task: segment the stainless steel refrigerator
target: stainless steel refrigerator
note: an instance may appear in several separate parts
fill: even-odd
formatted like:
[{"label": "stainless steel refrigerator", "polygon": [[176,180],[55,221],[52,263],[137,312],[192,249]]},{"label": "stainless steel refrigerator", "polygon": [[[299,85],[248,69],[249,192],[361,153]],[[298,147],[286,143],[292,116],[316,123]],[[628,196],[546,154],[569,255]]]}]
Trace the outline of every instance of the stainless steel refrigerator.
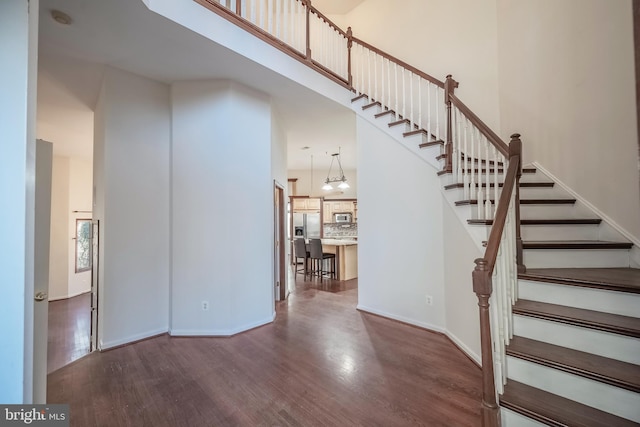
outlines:
[{"label": "stainless steel refrigerator", "polygon": [[293,226],[294,234],[293,238],[297,238],[302,237],[306,239],[313,238],[321,238],[321,224],[320,213],[309,213],[293,212]]}]

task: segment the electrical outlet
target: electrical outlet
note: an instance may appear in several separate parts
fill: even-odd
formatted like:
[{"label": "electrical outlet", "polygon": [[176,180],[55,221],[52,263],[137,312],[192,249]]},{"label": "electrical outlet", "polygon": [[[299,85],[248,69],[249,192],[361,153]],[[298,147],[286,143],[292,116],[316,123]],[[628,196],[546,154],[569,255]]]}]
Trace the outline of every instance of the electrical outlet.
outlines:
[{"label": "electrical outlet", "polygon": [[433,305],[433,297],[429,295],[426,295],[426,304],[429,305]]},{"label": "electrical outlet", "polygon": [[202,310],[204,311],[208,311],[209,309],[209,302],[207,301],[202,301]]}]

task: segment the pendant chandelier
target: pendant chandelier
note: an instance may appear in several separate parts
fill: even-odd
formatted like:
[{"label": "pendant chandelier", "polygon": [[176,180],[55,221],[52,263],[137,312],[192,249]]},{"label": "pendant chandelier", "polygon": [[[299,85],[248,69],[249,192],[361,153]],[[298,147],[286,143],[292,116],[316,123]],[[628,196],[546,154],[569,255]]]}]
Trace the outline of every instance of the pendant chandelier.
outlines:
[{"label": "pendant chandelier", "polygon": [[[328,191],[333,190],[331,183],[339,182],[337,187],[343,190],[351,187],[349,185],[346,181],[341,163],[340,156],[340,147],[339,152],[332,154],[332,158],[330,166],[328,172],[326,180],[324,182],[322,189]],[[337,160],[339,171],[339,176],[331,177],[331,171],[335,160]]]}]

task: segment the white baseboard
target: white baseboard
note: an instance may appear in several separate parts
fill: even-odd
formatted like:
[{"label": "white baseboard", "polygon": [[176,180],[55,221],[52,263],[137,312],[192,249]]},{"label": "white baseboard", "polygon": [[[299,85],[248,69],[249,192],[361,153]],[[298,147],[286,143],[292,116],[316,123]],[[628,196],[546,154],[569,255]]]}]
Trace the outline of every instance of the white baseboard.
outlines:
[{"label": "white baseboard", "polygon": [[534,166],[554,181],[558,185],[591,210],[601,218],[605,222],[635,245],[635,246],[640,247],[640,242],[639,238],[634,236],[603,212],[572,189],[543,167],[538,162],[532,162],[533,167]]},{"label": "white baseboard", "polygon": [[391,319],[404,323],[420,327],[421,328],[440,333],[445,334],[446,330],[442,327],[413,319],[400,316],[375,309],[358,304],[356,308],[361,311],[369,313],[383,317]]},{"label": "white baseboard", "polygon": [[167,328],[161,328],[159,329],[145,332],[114,340],[104,342],[101,338],[99,344],[99,350],[103,351],[112,348],[120,346],[153,337],[164,334],[168,332]]},{"label": "white baseboard", "polygon": [[76,293],[58,297],[50,298],[49,299],[50,303],[52,301],[57,301],[61,300],[68,299],[81,295],[91,292],[90,288],[89,290],[84,290]]},{"label": "white baseboard", "polygon": [[445,333],[448,338],[462,351],[472,360],[478,365],[481,366],[482,364],[481,356],[480,356],[473,351],[462,341],[456,336],[447,330]]},{"label": "white baseboard", "polygon": [[240,327],[224,329],[169,329],[169,335],[174,336],[191,336],[196,337],[200,336],[205,337],[228,337],[260,327],[273,322],[275,318],[275,311],[273,315],[266,319],[244,325]]}]

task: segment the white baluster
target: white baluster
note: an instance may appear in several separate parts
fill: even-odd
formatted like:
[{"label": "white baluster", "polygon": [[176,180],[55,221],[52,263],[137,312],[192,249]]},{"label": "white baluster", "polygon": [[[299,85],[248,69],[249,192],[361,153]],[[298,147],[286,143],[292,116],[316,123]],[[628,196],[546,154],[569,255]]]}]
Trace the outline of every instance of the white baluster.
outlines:
[{"label": "white baluster", "polygon": [[[483,174],[480,166],[479,165],[478,178],[477,201],[478,219],[484,219],[484,198],[483,179],[482,181]],[[482,146],[482,140],[480,132],[476,128],[478,135],[478,141],[479,145],[478,148],[478,164],[482,166],[482,152],[481,154]],[[487,165],[488,168],[488,162]]]},{"label": "white baluster", "polygon": [[[471,166],[470,189],[470,199],[475,199],[477,200],[475,172],[476,169],[475,148],[476,143],[475,142],[476,137],[475,126],[472,126],[470,130],[471,132],[470,138],[471,148],[470,146],[471,151],[470,158]],[[479,164],[477,167],[480,168]]]},{"label": "white baluster", "polygon": [[457,134],[458,136],[458,168],[459,170],[457,178],[458,178],[457,183],[463,183],[463,176],[464,172],[463,170],[464,166],[464,162],[462,150],[463,134],[462,129],[464,117],[460,111],[457,108],[456,110],[458,113],[458,118],[457,122],[458,130]]},{"label": "white baluster", "polygon": [[405,71],[404,67],[401,68],[402,74],[402,96],[403,94],[402,103],[402,116],[405,121],[407,117],[406,112],[406,84]]},{"label": "white baluster", "polygon": [[372,80],[371,75],[371,52],[368,48],[367,51],[367,64],[368,84],[367,95],[370,103],[371,100],[372,94],[372,88],[371,84]]},{"label": "white baluster", "polygon": [[422,126],[422,79],[419,75],[418,78],[418,128],[420,129],[424,128]]},{"label": "white baluster", "polygon": [[379,97],[378,86],[379,88],[378,81],[378,61],[379,55],[376,53],[374,53],[374,93],[375,93],[374,97],[375,101],[379,101]]},{"label": "white baluster", "polygon": [[398,120],[399,110],[399,102],[398,81],[398,64],[394,62],[394,67],[395,79],[394,77],[395,83],[395,120]]},{"label": "white baluster", "polygon": [[435,104],[436,126],[436,134],[437,138],[442,140],[440,132],[440,112],[441,104],[440,106],[439,88],[436,89]]},{"label": "white baluster", "polygon": [[432,136],[431,127],[432,116],[431,118],[431,94],[432,86],[431,82],[427,80],[427,117],[426,116],[427,122],[427,131],[429,140]]},{"label": "white baluster", "polygon": [[[455,107],[453,107],[452,112],[452,154],[452,183],[458,182],[458,158],[459,154],[458,145],[458,140],[459,138],[457,121],[458,123],[458,109]],[[427,80],[427,88],[429,94],[430,88],[430,84]],[[430,121],[428,116],[427,121],[427,126],[429,126]],[[449,161],[445,158],[445,162]]]},{"label": "white baluster", "polygon": [[486,189],[485,192],[484,210],[485,208],[484,217],[486,219],[492,219],[491,208],[490,196],[491,192],[490,167],[490,155],[489,157],[490,149],[490,144],[485,136],[484,138],[485,154],[486,163],[485,176]]},{"label": "white baluster", "polygon": [[470,200],[469,182],[469,178],[468,161],[469,158],[468,153],[469,152],[468,147],[468,130],[469,124],[468,119],[465,118],[464,131],[464,164],[465,166],[463,170],[463,184],[464,188],[463,193],[463,200]]},{"label": "white baluster", "polygon": [[410,87],[410,131],[414,130],[415,117],[414,116],[414,90],[413,85],[414,79],[414,75],[413,73],[409,71]]},{"label": "white baluster", "polygon": [[391,62],[388,58],[387,61],[387,87],[388,91],[387,104],[387,109],[392,109],[392,100],[391,79]]},{"label": "white baluster", "polygon": [[386,79],[384,71],[385,71],[384,62],[385,64],[385,58],[381,56],[380,57],[381,62],[380,67],[380,83],[381,89],[380,98],[381,108],[383,111],[385,104],[385,94],[386,96],[385,87],[385,83]]},{"label": "white baluster", "polygon": [[273,14],[272,16],[273,8],[273,0],[267,0],[267,6],[266,10],[267,14],[267,31],[271,34],[273,34]]}]

